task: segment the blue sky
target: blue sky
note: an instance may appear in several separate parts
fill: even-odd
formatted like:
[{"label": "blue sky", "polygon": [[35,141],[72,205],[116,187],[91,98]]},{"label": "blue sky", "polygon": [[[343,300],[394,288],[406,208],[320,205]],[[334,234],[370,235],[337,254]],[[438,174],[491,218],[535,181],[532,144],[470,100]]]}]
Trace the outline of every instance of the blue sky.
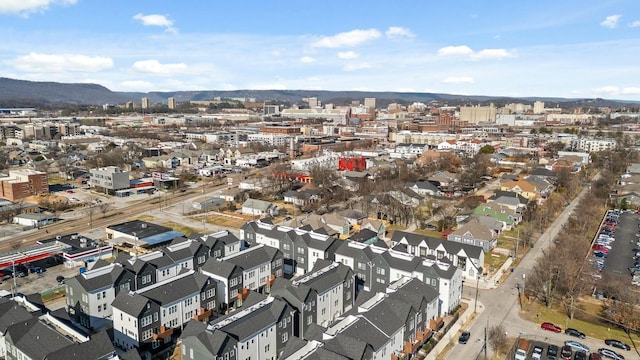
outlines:
[{"label": "blue sky", "polygon": [[98,83],[116,91],[145,91],[264,89],[352,90],[424,92],[506,96],[548,96],[640,100],[640,1],[634,0],[500,0],[488,1],[466,0],[442,2],[397,0],[392,2],[327,0],[305,2],[281,0],[262,1],[146,0],[0,0],[0,77],[45,81]]}]

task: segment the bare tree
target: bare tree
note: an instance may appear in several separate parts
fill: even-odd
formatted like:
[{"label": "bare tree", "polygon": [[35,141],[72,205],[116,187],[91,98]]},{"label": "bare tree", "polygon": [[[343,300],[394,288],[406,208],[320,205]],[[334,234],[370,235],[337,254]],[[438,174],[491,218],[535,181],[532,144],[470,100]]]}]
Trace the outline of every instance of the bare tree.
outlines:
[{"label": "bare tree", "polygon": [[494,352],[500,352],[507,347],[507,337],[504,326],[500,324],[493,326],[489,328],[487,336],[488,338],[488,345],[492,348]]},{"label": "bare tree", "polygon": [[103,218],[105,217],[107,212],[110,210],[111,206],[112,205],[106,202],[102,202],[97,206],[98,210],[102,213]]}]

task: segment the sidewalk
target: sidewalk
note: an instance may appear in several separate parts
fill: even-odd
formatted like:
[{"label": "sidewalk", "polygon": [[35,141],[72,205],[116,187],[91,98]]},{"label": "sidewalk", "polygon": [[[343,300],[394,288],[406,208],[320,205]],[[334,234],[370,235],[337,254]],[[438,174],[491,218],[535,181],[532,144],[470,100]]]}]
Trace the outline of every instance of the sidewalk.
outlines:
[{"label": "sidewalk", "polygon": [[[427,360],[435,360],[446,347],[453,341],[453,342],[457,341],[458,332],[461,330],[463,325],[473,316],[476,305],[473,299],[463,299],[462,302],[466,303],[468,306],[464,313],[460,316],[456,322],[442,338],[438,343],[424,359]],[[477,305],[477,312],[476,316],[484,311],[485,307],[482,303],[478,302]]]}]

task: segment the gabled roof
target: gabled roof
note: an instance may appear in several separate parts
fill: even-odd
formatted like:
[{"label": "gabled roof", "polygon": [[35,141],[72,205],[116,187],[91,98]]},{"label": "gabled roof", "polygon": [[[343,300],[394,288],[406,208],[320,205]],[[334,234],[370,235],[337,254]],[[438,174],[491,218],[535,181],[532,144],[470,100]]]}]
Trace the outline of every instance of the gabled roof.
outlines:
[{"label": "gabled roof", "polygon": [[243,207],[260,210],[260,211],[264,212],[268,211],[268,210],[273,204],[269,202],[256,199],[248,199],[243,203],[242,207]]},{"label": "gabled roof", "polygon": [[359,242],[364,242],[378,236],[378,233],[370,229],[366,228],[364,228],[352,235],[348,240]]},{"label": "gabled roof", "polygon": [[[13,300],[8,300],[4,298],[0,298],[0,334],[4,334],[9,327],[17,323],[26,321],[30,319],[34,318],[34,315],[21,306]],[[36,313],[37,316],[40,313]]]},{"label": "gabled roof", "polygon": [[500,198],[513,198],[519,204],[527,204],[528,200],[524,197],[516,192],[508,191],[497,190],[489,199],[490,200],[494,200],[494,201]]},{"label": "gabled roof", "polygon": [[227,279],[239,268],[235,264],[225,261],[221,261],[218,259],[210,257],[201,268],[201,270],[206,272],[220,276],[223,278]]},{"label": "gabled roof", "polygon": [[435,249],[441,246],[450,254],[456,254],[463,250],[469,257],[478,258],[483,251],[482,247],[451,241],[447,241],[436,238],[413,233],[396,230],[393,235],[391,241],[394,243],[399,243],[403,238],[408,240],[411,239],[412,243],[419,244],[423,239],[426,243],[429,249]]},{"label": "gabled roof", "polygon": [[475,219],[465,224],[453,232],[452,235],[467,236],[468,233],[475,239],[489,240],[493,239],[493,234],[490,229],[484,226],[479,220]]},{"label": "gabled roof", "polygon": [[66,337],[52,328],[46,325],[37,318],[32,318],[28,320],[14,324],[7,329],[6,338],[11,338],[11,343],[31,359],[45,359],[47,355],[71,345],[74,343]]},{"label": "gabled roof", "polygon": [[516,181],[509,180],[502,183],[501,187],[509,189],[513,189],[518,188],[526,192],[534,192],[541,189],[537,189],[537,187],[533,184],[525,180],[522,180]]},{"label": "gabled roof", "polygon": [[551,177],[555,178],[557,177],[557,173],[553,171],[543,167],[539,167],[534,170],[534,171],[530,173],[530,175],[546,177]]},{"label": "gabled roof", "polygon": [[151,300],[160,305],[169,304],[178,300],[183,299],[191,295],[200,293],[205,285],[208,281],[216,281],[203,274],[199,273],[195,273],[160,285],[150,286],[151,290],[147,288],[140,291],[140,295],[141,295]]},{"label": "gabled roof", "polygon": [[120,310],[134,317],[138,317],[147,306],[150,301],[146,297],[136,293],[132,292],[121,291],[116,297],[112,303],[111,306]]},{"label": "gabled roof", "polygon": [[47,355],[46,360],[74,360],[97,359],[105,359],[110,355],[115,354],[115,349],[108,335],[104,330],[92,336],[89,341],[72,345],[51,353]]},{"label": "gabled roof", "polygon": [[114,263],[103,267],[93,269],[67,280],[72,285],[74,281],[84,290],[90,293],[97,290],[109,287],[112,287],[125,270],[122,264]]},{"label": "gabled roof", "polygon": [[277,249],[262,245],[257,245],[259,246],[249,248],[221,259],[222,262],[229,262],[244,270],[248,270],[258,266],[270,263],[274,258],[274,257],[279,251]]}]

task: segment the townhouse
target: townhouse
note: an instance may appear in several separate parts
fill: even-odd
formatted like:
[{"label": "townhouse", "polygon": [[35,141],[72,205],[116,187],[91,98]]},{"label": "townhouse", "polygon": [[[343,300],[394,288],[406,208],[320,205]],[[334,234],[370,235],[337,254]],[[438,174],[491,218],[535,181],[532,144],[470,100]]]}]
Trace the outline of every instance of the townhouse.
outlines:
[{"label": "townhouse", "polygon": [[112,303],[113,317],[114,342],[119,347],[126,350],[136,348],[142,351],[162,351],[162,348],[170,346],[175,339],[174,332],[178,333],[189,320],[206,321],[217,314],[218,299],[217,288],[217,282],[204,274],[191,270],[182,273],[171,279],[155,284],[139,291],[121,292]]},{"label": "townhouse", "polygon": [[285,302],[272,297],[264,298],[259,294],[252,293],[248,300],[252,304],[243,309],[215,320],[207,325],[192,321],[186,327],[181,338],[180,350],[184,359],[227,359],[231,360],[240,359],[280,359],[287,343],[293,335],[293,322],[294,310]]},{"label": "townhouse", "polygon": [[[286,359],[301,359],[309,356],[317,358],[382,359],[390,359],[411,358],[443,323],[437,312],[438,295],[436,291],[416,278],[403,278],[391,284],[382,292],[371,294],[355,308],[320,334],[297,344],[292,344]],[[303,356],[302,351],[307,352]]]},{"label": "townhouse", "polygon": [[345,313],[353,308],[355,301],[355,277],[353,271],[345,265],[325,260],[319,260],[314,270],[295,280],[276,279],[272,288],[271,296],[286,301],[296,312],[294,319],[294,335],[303,338],[312,323],[324,327],[328,326]]},{"label": "townhouse", "polygon": [[245,249],[246,248],[244,240],[241,240],[228,230],[223,230],[221,231],[201,236],[197,240],[201,241],[209,250],[209,257],[220,258],[229,256]]},{"label": "townhouse", "polygon": [[[466,223],[447,236],[448,241],[456,242],[465,244],[469,244],[480,247],[486,252],[488,252],[497,246],[497,235],[499,231],[494,227],[490,228],[482,221],[488,217],[475,217]],[[488,219],[495,224],[496,220],[492,218]]]},{"label": "townhouse", "polygon": [[331,259],[335,248],[339,244],[335,238],[328,235],[300,228],[296,228],[274,225],[266,221],[257,220],[248,222],[240,228],[240,238],[251,244],[261,244],[278,249],[282,252],[284,259],[284,273],[302,275],[311,270],[318,259]]},{"label": "townhouse", "polygon": [[478,270],[484,266],[485,253],[481,247],[466,243],[447,241],[414,233],[401,231],[395,231],[391,240],[394,245],[394,250],[403,251],[418,257],[440,261],[446,261],[461,270],[465,279],[476,280],[481,275]]},{"label": "townhouse", "polygon": [[226,313],[242,305],[243,297],[245,295],[242,291],[243,287],[243,269],[230,262],[219,261],[215,258],[211,258],[199,269],[203,274],[212,278],[217,282],[217,290],[219,301],[219,312]]},{"label": "townhouse", "polygon": [[384,291],[389,284],[404,277],[415,278],[435,288],[439,295],[439,314],[445,314],[450,312],[461,303],[463,271],[457,267],[442,260],[424,259],[402,251],[382,248],[375,246],[352,242],[343,242],[335,253],[335,261],[350,267],[354,271],[356,279],[357,293],[363,291]]},{"label": "townhouse", "polygon": [[111,304],[120,291],[124,291],[135,290],[134,274],[126,270],[122,264],[114,263],[106,266],[95,268],[78,275],[65,281],[66,299],[67,310],[71,318],[81,325],[90,330],[97,329],[111,325],[112,308]]},{"label": "townhouse", "polygon": [[270,291],[270,287],[275,279],[283,276],[283,255],[278,249],[269,247],[263,244],[259,244],[245,250],[217,260],[220,261],[230,263],[242,270],[243,284],[243,289],[255,291],[262,293]]}]

